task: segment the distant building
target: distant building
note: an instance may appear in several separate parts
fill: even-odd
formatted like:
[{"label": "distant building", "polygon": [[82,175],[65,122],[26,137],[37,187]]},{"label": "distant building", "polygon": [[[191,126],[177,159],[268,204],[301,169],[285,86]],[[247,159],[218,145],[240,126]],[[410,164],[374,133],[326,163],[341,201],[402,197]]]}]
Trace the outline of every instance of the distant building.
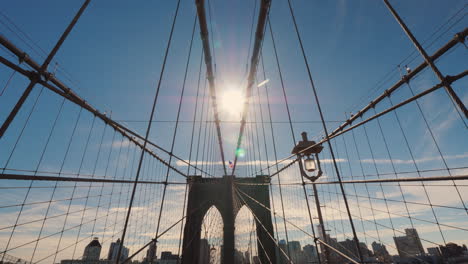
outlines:
[{"label": "distant building", "polygon": [[288,259],[286,256],[290,257],[289,256],[288,251],[288,246],[285,240],[280,240],[279,243],[279,251],[277,257],[279,261],[278,262],[278,263],[282,264],[284,263],[288,263]]},{"label": "distant building", "polygon": [[153,241],[149,246],[148,251],[147,249],[146,257],[145,259],[146,263],[151,263],[149,264],[155,263],[157,259],[156,255],[157,249],[156,241]]},{"label": "distant building", "polygon": [[295,263],[303,263],[304,259],[301,248],[301,246],[299,241],[290,241],[288,244],[289,253],[290,255],[290,259]]},{"label": "distant building", "polygon": [[108,260],[91,260],[73,259],[65,259],[60,261],[60,264],[113,264],[113,262]]},{"label": "distant building", "polygon": [[317,257],[318,259],[318,255],[317,250],[315,247],[315,246],[308,244],[303,247],[303,252],[305,259],[306,263],[311,263],[318,262]]},{"label": "distant building", "polygon": [[344,254],[350,257],[357,256],[358,256],[358,253],[355,241],[354,240],[346,239],[346,240],[338,242],[340,246],[337,249],[343,253]]},{"label": "distant building", "polygon": [[161,259],[156,262],[158,264],[177,264],[180,260],[179,256],[177,255],[172,254],[172,252],[168,251],[163,251],[161,254]]},{"label": "distant building", "polygon": [[[247,260],[245,259],[244,254],[240,251],[236,249],[235,248],[234,257],[234,263],[239,264],[247,264]],[[209,263],[208,261],[207,263]]]},{"label": "distant building", "polygon": [[417,247],[419,252],[422,254],[426,253],[425,252],[418,234],[416,229],[412,228],[408,228],[410,229],[405,229],[406,236],[409,237],[413,244]]},{"label": "distant building", "polygon": [[301,246],[299,241],[291,241],[288,243],[289,251],[292,253],[296,253],[301,251]]},{"label": "distant building", "polygon": [[[121,242],[118,238],[116,242],[112,242],[109,248],[108,255],[107,259],[110,260],[114,261],[117,260],[117,257],[119,249],[121,246]],[[129,253],[129,249],[123,246],[122,248],[120,257],[120,261],[124,261],[127,257],[128,258]]]},{"label": "distant building", "polygon": [[467,246],[460,246],[454,243],[447,243],[446,246],[440,246],[440,250],[443,257],[448,259],[449,258],[459,257],[464,255],[465,252],[468,253],[466,247]]},{"label": "distant building", "polygon": [[386,246],[380,243],[378,243],[374,241],[372,244],[372,249],[374,253],[374,255],[378,260],[379,261],[386,264],[392,262],[392,259],[388,251],[387,252]]},{"label": "distant building", "polygon": [[439,248],[437,247],[429,247],[431,248],[427,248],[428,254],[435,256],[441,256],[441,252]]},{"label": "distant building", "polygon": [[60,261],[61,264],[110,264],[110,261],[106,260],[99,260],[102,247],[97,237],[94,237],[92,241],[85,247],[82,259],[65,259]]},{"label": "distant building", "polygon": [[[322,226],[318,223],[317,227],[319,238],[330,246],[336,249],[340,247],[338,242],[337,239],[333,238],[328,234],[323,232]],[[342,262],[342,256],[337,253],[324,245],[325,244],[321,243],[319,245],[321,254],[323,254],[322,258],[326,259],[325,258],[325,252],[327,251],[329,255],[330,262],[333,263],[340,263],[341,260]]]},{"label": "distant building", "polygon": [[90,261],[99,260],[102,247],[97,237],[94,237],[92,241],[85,247],[82,259],[86,261]]},{"label": "distant building", "polygon": [[422,246],[422,244],[416,229],[412,228],[408,228],[410,229],[405,229],[406,236],[394,237],[394,240],[399,256],[403,258],[409,258],[414,257],[420,255],[424,255],[425,252]]}]

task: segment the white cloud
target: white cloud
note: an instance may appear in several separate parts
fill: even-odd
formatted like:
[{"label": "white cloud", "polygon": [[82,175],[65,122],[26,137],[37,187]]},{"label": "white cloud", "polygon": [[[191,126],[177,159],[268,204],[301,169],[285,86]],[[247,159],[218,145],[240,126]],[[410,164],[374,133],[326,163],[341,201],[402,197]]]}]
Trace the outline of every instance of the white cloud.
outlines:
[{"label": "white cloud", "polygon": [[[395,164],[413,164],[413,160],[405,159],[407,160],[397,159],[374,159],[376,160],[370,159],[361,159],[360,161],[364,163],[374,163],[374,161],[378,164],[389,164],[393,162]],[[415,160],[416,163],[422,163],[424,162],[439,161],[443,159],[439,156],[434,156],[436,157],[427,157],[416,159]],[[444,158],[447,159],[459,159],[468,158],[468,153],[463,153],[465,154],[451,155],[445,155]]]},{"label": "white cloud", "polygon": [[[264,165],[268,164],[270,166],[276,164],[277,162],[278,161],[270,160],[254,160],[250,161],[238,161],[236,166],[241,166],[260,165]],[[189,163],[193,165],[197,164],[197,166],[206,165],[222,165],[222,161],[192,161]],[[176,163],[177,166],[188,166],[189,160],[183,160],[185,161],[178,160]],[[280,165],[287,165],[294,161],[294,159],[288,159],[277,163]],[[332,159],[320,159],[321,164],[322,163],[333,163]],[[346,160],[348,159],[344,159],[338,158],[340,159],[334,159],[339,163],[348,161]]]}]

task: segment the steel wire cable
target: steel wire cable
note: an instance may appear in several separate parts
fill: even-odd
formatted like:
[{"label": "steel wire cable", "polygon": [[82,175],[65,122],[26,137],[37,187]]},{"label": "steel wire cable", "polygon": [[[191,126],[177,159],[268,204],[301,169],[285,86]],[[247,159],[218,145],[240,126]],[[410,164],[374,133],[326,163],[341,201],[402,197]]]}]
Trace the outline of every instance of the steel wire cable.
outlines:
[{"label": "steel wire cable", "polygon": [[[364,96],[359,99],[359,103],[356,103],[352,106],[347,108],[348,112],[355,108],[365,100],[371,98],[370,96],[375,94],[378,90],[380,90],[383,86],[388,81],[390,74],[394,74],[394,75],[398,74],[399,65],[408,65],[412,62],[418,57],[416,48],[410,53],[398,63],[396,67],[393,68],[388,72],[374,85],[375,87],[368,90],[366,93],[367,96]],[[449,24],[452,20],[460,14],[467,6],[466,3],[463,7],[458,10],[452,15],[429,36],[420,43],[427,48],[429,48],[439,39],[447,33],[450,29],[461,21],[466,15],[466,13],[457,20],[450,25]],[[447,25],[450,26],[446,29],[428,44],[424,45],[433,38],[440,31]],[[411,59],[408,61],[406,60]],[[363,98],[366,97],[366,99]]]},{"label": "steel wire cable", "polygon": [[[154,115],[155,110],[163,76],[165,71],[165,68],[170,47],[175,26],[175,22],[176,22],[180,4],[180,0],[178,0],[175,10],[175,14],[174,14],[168,41],[167,40],[167,44],[160,74],[152,106],[152,109],[150,113],[149,122],[146,130],[145,139],[143,145],[143,149],[146,148],[150,131],[151,131],[152,120]],[[121,244],[124,245],[125,238],[126,232],[127,227],[130,216],[133,203],[133,197],[134,197],[139,178],[141,167],[144,157],[144,151],[142,151],[141,154],[135,178],[135,182],[133,188],[131,196],[130,203],[127,210],[127,215],[125,221],[124,228],[121,239]],[[119,264],[122,251],[122,247],[119,247],[118,251],[117,256],[116,264]]]},{"label": "steel wire cable", "polygon": [[[201,53],[198,74],[198,78],[196,92],[194,111],[193,118],[191,133],[190,142],[188,161],[190,164],[192,160],[193,145],[195,130],[195,123],[197,115],[199,96],[200,87],[200,83],[202,72],[203,53],[203,49],[201,49]],[[184,218],[185,214],[185,210],[187,200],[189,184],[186,184],[184,192],[184,197],[182,209],[182,215]],[[181,255],[182,238],[182,234],[184,226],[184,222],[183,220],[180,226],[181,226],[179,233],[179,241],[177,255]],[[190,166],[188,166],[187,171],[187,175],[190,175]]]}]

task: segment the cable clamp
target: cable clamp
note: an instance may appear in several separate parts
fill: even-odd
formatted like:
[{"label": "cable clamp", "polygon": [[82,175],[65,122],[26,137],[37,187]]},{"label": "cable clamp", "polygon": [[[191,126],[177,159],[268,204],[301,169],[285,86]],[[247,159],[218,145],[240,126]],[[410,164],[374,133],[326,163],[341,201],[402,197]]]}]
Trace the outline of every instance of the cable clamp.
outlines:
[{"label": "cable clamp", "polygon": [[402,77],[402,81],[406,83],[409,83],[409,79],[410,80],[407,75],[403,75]]},{"label": "cable clamp", "polygon": [[21,56],[18,56],[19,61],[19,65],[20,64],[25,61],[29,59],[29,57],[27,53],[23,52]]},{"label": "cable clamp", "polygon": [[456,33],[454,37],[457,41],[461,43],[465,43],[465,36],[461,33],[463,32],[458,32],[460,33]]},{"label": "cable clamp", "polygon": [[387,88],[384,92],[384,93],[386,97],[390,97],[391,95],[391,94],[388,90]]},{"label": "cable clamp", "polygon": [[44,81],[48,82],[53,75],[53,74],[49,72],[45,72],[42,74],[44,77]]},{"label": "cable clamp", "polygon": [[447,77],[446,75],[442,81],[441,80],[441,85],[442,87],[445,86],[451,85],[454,80],[454,77],[449,75],[447,75]]},{"label": "cable clamp", "polygon": [[27,77],[29,78],[31,82],[36,82],[36,83],[40,81],[41,80],[40,75],[40,74],[35,71],[30,71],[30,75]]}]

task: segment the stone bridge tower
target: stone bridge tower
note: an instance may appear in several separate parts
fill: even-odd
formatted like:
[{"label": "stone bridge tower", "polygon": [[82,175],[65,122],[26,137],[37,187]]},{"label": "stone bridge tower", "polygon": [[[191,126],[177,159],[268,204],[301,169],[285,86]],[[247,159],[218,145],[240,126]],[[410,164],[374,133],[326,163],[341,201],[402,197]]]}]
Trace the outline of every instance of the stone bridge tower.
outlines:
[{"label": "stone bridge tower", "polygon": [[[203,219],[207,211],[211,206],[215,206],[221,214],[224,224],[223,233],[222,264],[234,264],[235,240],[235,219],[238,212],[242,206],[247,205],[253,213],[256,225],[258,255],[260,259],[261,263],[276,263],[276,251],[275,243],[269,235],[274,236],[274,232],[272,223],[271,212],[259,204],[260,203],[264,205],[270,209],[269,182],[269,177],[264,175],[253,178],[237,178],[233,176],[225,176],[221,178],[203,178],[200,176],[191,176],[188,178],[189,190],[187,210],[187,217],[184,231],[182,261],[183,264],[205,264],[199,262],[201,231],[201,227]],[[249,198],[245,194],[255,199],[258,203]],[[241,206],[234,206],[241,204]]]}]

